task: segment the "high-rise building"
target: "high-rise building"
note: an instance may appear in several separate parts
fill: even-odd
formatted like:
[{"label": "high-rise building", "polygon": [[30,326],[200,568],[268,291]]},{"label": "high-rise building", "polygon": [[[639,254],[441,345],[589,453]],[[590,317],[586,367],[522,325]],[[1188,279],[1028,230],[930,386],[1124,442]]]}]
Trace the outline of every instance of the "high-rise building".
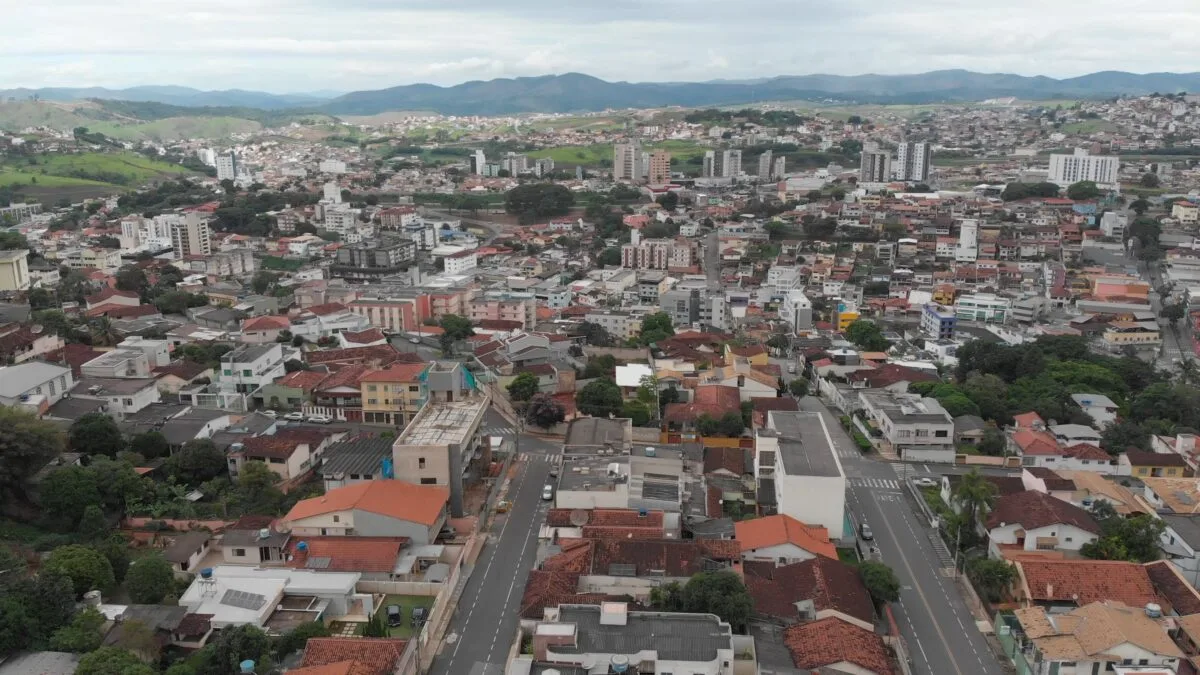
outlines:
[{"label": "high-rise building", "polygon": [[642,154],[640,143],[636,141],[615,144],[614,149],[613,179],[630,181],[639,180],[643,175],[641,164]]},{"label": "high-rise building", "polygon": [[742,163],[742,151],[739,149],[725,149],[722,154],[720,173],[720,177],[731,177],[735,178],[740,175]]},{"label": "high-rise building", "polygon": [[772,171],[773,167],[773,154],[772,150],[768,149],[759,156],[758,163],[758,171],[757,175],[760,180],[768,181],[773,179]]},{"label": "high-rise building", "polygon": [[782,180],[786,175],[786,156],[780,156],[775,158],[774,163],[772,179],[775,180]]},{"label": "high-rise building", "polygon": [[705,152],[703,160],[702,171],[702,177],[710,178],[716,176],[716,165],[717,163],[715,151],[710,150]]},{"label": "high-rise building", "polygon": [[864,150],[861,154],[859,182],[864,183],[885,183],[891,181],[891,159],[888,153],[880,151],[868,151]]},{"label": "high-rise building", "polygon": [[341,187],[335,182],[326,182],[323,186],[323,198],[335,203],[342,203]]},{"label": "high-rise building", "polygon": [[647,176],[648,182],[652,185],[662,185],[670,182],[670,163],[671,157],[669,152],[664,150],[654,150],[649,156]]},{"label": "high-rise building", "polygon": [[974,219],[964,219],[960,226],[960,233],[955,252],[955,258],[956,262],[967,262],[974,263],[978,258],[978,221]]},{"label": "high-rise building", "polygon": [[508,171],[511,176],[516,176],[527,171],[527,163],[528,159],[526,155],[519,153],[507,152],[501,161],[501,169]]},{"label": "high-rise building", "polygon": [[469,157],[470,166],[470,170],[473,175],[482,175],[483,173],[486,162],[486,157],[484,151],[481,149],[475,149]]},{"label": "high-rise building", "polygon": [[897,180],[912,182],[919,182],[928,180],[931,161],[931,146],[924,142],[901,142],[898,147],[895,171]]},{"label": "high-rise building", "polygon": [[1118,177],[1119,158],[1114,156],[1090,155],[1085,149],[1076,149],[1072,155],[1058,154],[1051,154],[1050,159],[1048,180],[1064,187],[1080,181],[1093,181],[1100,187],[1106,189],[1119,189]]},{"label": "high-rise building", "polygon": [[171,236],[174,259],[181,259],[193,255],[212,255],[211,233],[208,221],[202,214],[192,212],[186,214],[182,222],[174,221],[171,225]]},{"label": "high-rise building", "polygon": [[235,153],[231,151],[215,156],[215,165],[217,173],[217,178],[219,181],[226,180],[236,180],[238,171],[238,165]]}]

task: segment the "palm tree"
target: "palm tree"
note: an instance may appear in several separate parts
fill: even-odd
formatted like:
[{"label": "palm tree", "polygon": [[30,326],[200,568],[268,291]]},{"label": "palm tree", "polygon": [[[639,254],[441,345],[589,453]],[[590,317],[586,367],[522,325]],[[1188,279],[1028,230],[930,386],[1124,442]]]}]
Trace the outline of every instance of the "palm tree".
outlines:
[{"label": "palm tree", "polygon": [[91,333],[93,344],[99,346],[112,346],[117,344],[121,339],[114,330],[108,317],[103,316],[93,319],[90,323]]},{"label": "palm tree", "polygon": [[954,498],[961,506],[964,519],[964,527],[974,528],[983,512],[991,507],[996,499],[997,487],[976,469],[972,469],[969,473],[962,476],[954,493]]},{"label": "palm tree", "polygon": [[1194,384],[1200,376],[1200,368],[1190,356],[1185,356],[1178,365],[1179,373],[1182,382],[1188,384]]}]

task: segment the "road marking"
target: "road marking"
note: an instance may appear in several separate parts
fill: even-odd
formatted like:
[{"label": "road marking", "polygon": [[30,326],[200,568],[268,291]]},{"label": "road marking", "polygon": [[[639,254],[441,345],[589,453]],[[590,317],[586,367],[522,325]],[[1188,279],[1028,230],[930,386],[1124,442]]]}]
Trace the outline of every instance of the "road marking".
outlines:
[{"label": "road marking", "polygon": [[[916,588],[915,589],[931,620],[955,673],[963,675],[963,672],[959,666],[952,652],[948,647],[949,643],[937,620],[932,608],[919,583],[911,565],[903,551],[903,547],[898,542],[900,541],[887,518],[882,518],[883,525],[896,544],[896,549],[909,576]],[[950,606],[951,612],[954,606]]]},{"label": "road marking", "polygon": [[927,464],[922,464],[922,466],[923,470],[927,473],[932,473]]}]

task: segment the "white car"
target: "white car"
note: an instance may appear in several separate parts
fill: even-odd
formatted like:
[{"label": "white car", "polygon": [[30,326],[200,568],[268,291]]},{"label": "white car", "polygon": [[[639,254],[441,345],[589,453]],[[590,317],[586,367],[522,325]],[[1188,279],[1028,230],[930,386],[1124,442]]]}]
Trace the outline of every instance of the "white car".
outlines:
[{"label": "white car", "polygon": [[304,421],[305,415],[301,412],[291,412],[284,415],[284,419],[290,421]]},{"label": "white car", "polygon": [[922,477],[915,480],[915,484],[919,487],[935,487],[938,485],[938,481],[933,478],[926,477]]},{"label": "white car", "polygon": [[412,337],[408,339],[411,344],[417,345],[421,344],[421,339],[416,337]]},{"label": "white car", "polygon": [[262,414],[268,417],[272,418],[276,418],[278,414],[277,411],[270,409],[265,409],[258,411]]},{"label": "white car", "polygon": [[552,485],[548,484],[544,486],[542,494],[542,499],[545,501],[551,501],[554,496],[554,489]]},{"label": "white car", "polygon": [[332,422],[332,418],[328,416],[324,415],[309,415],[306,421],[313,424],[329,424]]}]

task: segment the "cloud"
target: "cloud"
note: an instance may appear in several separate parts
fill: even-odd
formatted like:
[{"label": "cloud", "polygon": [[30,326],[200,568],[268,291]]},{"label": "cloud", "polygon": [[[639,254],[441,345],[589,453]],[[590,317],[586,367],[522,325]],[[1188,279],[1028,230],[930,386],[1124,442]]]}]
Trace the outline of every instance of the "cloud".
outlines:
[{"label": "cloud", "polygon": [[[184,85],[207,89],[246,88],[280,92],[380,88],[417,82],[447,85],[469,80],[579,71],[609,80],[670,81],[749,78],[816,73],[911,73],[950,68],[1066,77],[1102,70],[1192,71],[1200,60],[1200,5],[1194,0],[1162,0],[1133,11],[1125,0],[1010,0],[1001,13],[990,6],[951,0],[841,0],[833,13],[827,0],[742,0],[736,3],[713,0],[574,0],[565,3],[546,0],[403,0],[173,0],[148,10],[139,0],[61,0],[23,6],[22,21],[0,22],[0,87]],[[30,31],[29,25],[54,25],[55,31]]]}]

